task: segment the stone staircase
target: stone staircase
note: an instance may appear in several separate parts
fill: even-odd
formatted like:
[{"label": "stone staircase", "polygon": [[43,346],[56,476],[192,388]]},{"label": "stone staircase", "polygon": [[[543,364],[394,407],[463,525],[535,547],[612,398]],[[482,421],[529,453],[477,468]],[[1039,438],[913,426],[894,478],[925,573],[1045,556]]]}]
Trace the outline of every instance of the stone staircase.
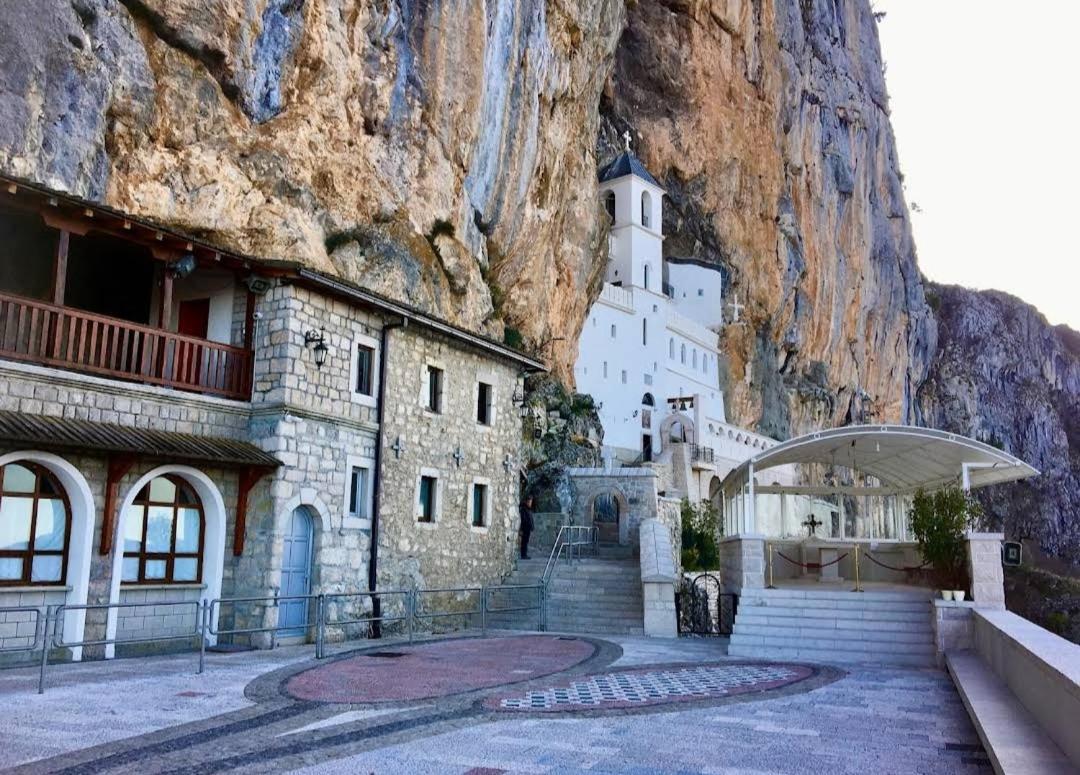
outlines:
[{"label": "stone staircase", "polygon": [[[547,598],[547,630],[555,632],[643,635],[643,603],[639,560],[634,556],[632,547],[608,547],[600,546],[595,557],[580,557],[570,564],[563,560],[558,563],[548,581]],[[504,584],[537,584],[547,563],[546,553],[543,559],[518,560],[514,570]],[[489,626],[496,628],[517,629],[522,628],[535,629],[536,616],[530,613],[489,614]]]},{"label": "stone staircase", "polygon": [[817,661],[844,664],[869,664],[890,666],[935,667],[935,651],[929,590],[852,592],[847,590],[824,590],[764,589],[744,592],[739,601],[728,653],[733,656]]}]

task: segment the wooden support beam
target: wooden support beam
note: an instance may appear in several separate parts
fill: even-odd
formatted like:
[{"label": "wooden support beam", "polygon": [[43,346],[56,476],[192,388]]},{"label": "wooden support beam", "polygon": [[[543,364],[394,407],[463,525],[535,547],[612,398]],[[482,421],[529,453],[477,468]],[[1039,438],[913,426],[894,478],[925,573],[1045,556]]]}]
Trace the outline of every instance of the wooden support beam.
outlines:
[{"label": "wooden support beam", "polygon": [[163,273],[161,301],[161,306],[159,318],[159,327],[163,330],[169,330],[171,322],[173,287],[173,275],[171,270],[166,266]]},{"label": "wooden support beam", "polygon": [[114,526],[120,517],[115,514],[117,503],[119,481],[131,470],[135,462],[135,457],[130,455],[115,455],[108,458],[107,471],[107,479],[99,549],[99,554],[104,556],[111,554],[114,533]]},{"label": "wooden support beam", "polygon": [[66,230],[59,230],[58,239],[54,260],[52,280],[52,300],[54,304],[62,306],[65,300],[66,280],[70,236],[70,232]]}]

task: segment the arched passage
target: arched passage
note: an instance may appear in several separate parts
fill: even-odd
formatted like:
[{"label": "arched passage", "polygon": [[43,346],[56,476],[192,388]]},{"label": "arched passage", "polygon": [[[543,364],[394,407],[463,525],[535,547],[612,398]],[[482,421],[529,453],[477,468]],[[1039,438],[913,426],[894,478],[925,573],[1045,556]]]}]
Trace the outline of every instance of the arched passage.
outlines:
[{"label": "arched passage", "polygon": [[591,498],[589,508],[589,517],[592,525],[597,528],[597,540],[601,543],[626,543],[627,518],[629,514],[629,503],[623,494],[616,489],[612,488],[597,493]]},{"label": "arched passage", "polygon": [[690,417],[682,412],[672,412],[665,417],[660,427],[661,438],[667,443],[686,443],[691,444],[695,443],[695,429],[694,424]]},{"label": "arched passage", "polygon": [[[34,463],[44,468],[54,475],[64,490],[70,509],[70,526],[65,583],[69,589],[63,597],[66,605],[85,605],[87,601],[89,577],[93,543],[93,532],[96,512],[92,493],[86,479],[76,467],[63,458],[51,453],[27,450],[0,455],[0,466],[22,462]],[[70,642],[83,640],[85,617],[85,610],[74,610],[65,612],[63,630],[65,639]],[[72,660],[81,660],[81,648],[74,648],[72,652]]]}]

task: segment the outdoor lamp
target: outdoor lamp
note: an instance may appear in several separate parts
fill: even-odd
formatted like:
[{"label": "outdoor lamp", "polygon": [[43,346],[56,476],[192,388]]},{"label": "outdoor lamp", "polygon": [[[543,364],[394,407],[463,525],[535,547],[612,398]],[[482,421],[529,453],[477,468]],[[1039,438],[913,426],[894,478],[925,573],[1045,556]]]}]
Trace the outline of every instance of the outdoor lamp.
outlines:
[{"label": "outdoor lamp", "polygon": [[323,330],[316,331],[313,329],[305,333],[305,345],[309,345],[314,344],[313,352],[315,365],[320,371],[325,362],[328,351],[328,347],[325,340],[325,335]]}]

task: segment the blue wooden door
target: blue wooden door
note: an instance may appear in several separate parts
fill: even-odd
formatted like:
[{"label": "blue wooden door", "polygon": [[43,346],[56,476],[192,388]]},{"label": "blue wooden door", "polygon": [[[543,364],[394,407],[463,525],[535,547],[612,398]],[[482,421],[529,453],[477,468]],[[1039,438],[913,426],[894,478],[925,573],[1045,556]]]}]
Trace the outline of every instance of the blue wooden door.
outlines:
[{"label": "blue wooden door", "polygon": [[[293,510],[288,528],[284,537],[284,546],[281,591],[281,597],[305,595],[310,594],[311,563],[313,536],[312,520],[308,511],[304,506]],[[278,633],[287,636],[304,635],[308,621],[309,601],[305,600],[282,601],[279,610],[279,623],[284,629]]]}]

